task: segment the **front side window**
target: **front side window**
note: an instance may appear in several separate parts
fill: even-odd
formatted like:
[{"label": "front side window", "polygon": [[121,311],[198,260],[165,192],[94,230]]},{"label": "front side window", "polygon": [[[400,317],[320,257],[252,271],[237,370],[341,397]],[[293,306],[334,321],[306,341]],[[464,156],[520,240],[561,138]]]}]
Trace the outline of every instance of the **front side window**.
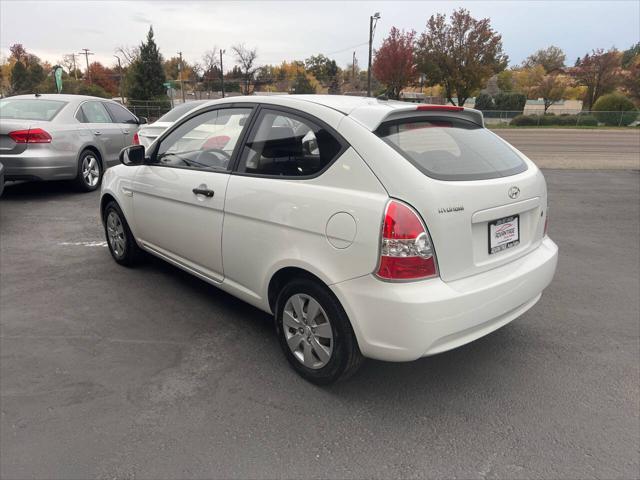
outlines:
[{"label": "front side window", "polygon": [[19,119],[43,121],[50,121],[57,115],[66,104],[66,102],[54,100],[42,99],[16,99],[9,98],[0,100],[0,118],[9,119]]},{"label": "front side window", "polygon": [[440,180],[478,180],[510,176],[524,171],[528,168],[525,163],[515,151],[485,128],[468,121],[452,118],[408,118],[384,123],[377,129],[376,134],[401,154],[425,175]]},{"label": "front side window", "polygon": [[230,160],[236,145],[242,133],[245,123],[251,112],[252,108],[228,108],[209,111],[198,115],[184,122],[161,141],[156,156],[156,163],[160,165],[216,171],[228,171]]},{"label": "front side window", "polygon": [[303,177],[317,174],[333,161],[342,150],[342,145],[327,129],[305,118],[293,114],[265,109],[260,112],[256,125],[243,151],[239,166],[239,171],[244,173],[283,177]]},{"label": "front side window", "polygon": [[104,104],[113,119],[114,123],[127,124],[138,124],[138,120],[136,117],[123,107],[114,103],[106,103]]},{"label": "front side window", "polygon": [[91,102],[86,102],[81,106],[82,115],[79,120],[85,123],[113,123],[109,115],[102,102],[90,101]]}]

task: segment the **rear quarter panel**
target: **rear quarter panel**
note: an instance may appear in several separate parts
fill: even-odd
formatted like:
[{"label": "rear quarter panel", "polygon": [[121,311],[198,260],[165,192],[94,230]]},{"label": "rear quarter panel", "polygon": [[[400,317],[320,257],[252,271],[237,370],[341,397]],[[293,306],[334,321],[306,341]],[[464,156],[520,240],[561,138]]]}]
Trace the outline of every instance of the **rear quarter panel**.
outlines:
[{"label": "rear quarter panel", "polygon": [[[388,197],[386,192],[369,168],[354,150],[350,148],[326,171],[314,179],[298,180],[232,175],[227,192],[222,246],[225,282],[239,297],[269,312],[267,293],[270,280],[277,271],[286,267],[299,267],[317,276],[327,285],[369,274],[375,270],[378,261],[379,237],[383,212]],[[353,243],[345,248],[337,248],[327,239],[327,225],[330,218],[338,212],[344,212],[353,218],[354,235]]]}]

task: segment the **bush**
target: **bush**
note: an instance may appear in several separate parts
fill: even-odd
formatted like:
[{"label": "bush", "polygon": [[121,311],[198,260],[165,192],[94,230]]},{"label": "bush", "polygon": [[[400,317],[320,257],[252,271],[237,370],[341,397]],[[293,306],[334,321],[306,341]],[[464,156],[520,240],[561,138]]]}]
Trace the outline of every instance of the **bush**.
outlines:
[{"label": "bush", "polygon": [[600,97],[594,104],[593,109],[595,117],[601,122],[609,126],[628,126],[638,118],[638,111],[631,100],[619,93],[613,93]]},{"label": "bush", "polygon": [[546,114],[544,115],[519,115],[513,118],[510,124],[514,126],[598,126],[598,120],[592,115],[580,115],[563,114],[559,115],[551,114]]},{"label": "bush", "polygon": [[526,96],[522,94],[518,93],[499,93],[494,97],[495,107],[496,110],[509,111],[516,111],[523,112],[526,102]]},{"label": "bush", "polygon": [[539,120],[538,116],[534,115],[518,115],[511,120],[510,125],[519,126],[536,126],[539,124]]},{"label": "bush", "polygon": [[596,126],[598,125],[598,121],[595,116],[586,114],[584,115],[577,115],[578,119],[577,120],[577,125],[584,126]]},{"label": "bush", "polygon": [[484,93],[482,93],[476,97],[475,102],[474,108],[483,111],[494,110],[495,106],[494,101],[492,96]]}]

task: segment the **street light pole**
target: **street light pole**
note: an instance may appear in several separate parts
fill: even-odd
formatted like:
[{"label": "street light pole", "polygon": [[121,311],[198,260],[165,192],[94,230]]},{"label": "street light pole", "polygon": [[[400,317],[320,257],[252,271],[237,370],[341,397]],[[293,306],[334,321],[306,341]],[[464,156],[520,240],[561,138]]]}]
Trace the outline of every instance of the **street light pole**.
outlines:
[{"label": "street light pole", "polygon": [[220,49],[220,62],[221,82],[221,94],[223,99],[225,97],[224,82],[223,61],[223,57],[222,57],[226,50]]},{"label": "street light pole", "polygon": [[181,88],[182,96],[182,102],[184,105],[185,101],[185,96],[184,85],[182,79],[183,64],[182,55],[182,51],[178,52],[179,56],[179,80]]},{"label": "street light pole", "polygon": [[369,45],[368,60],[367,83],[367,96],[371,98],[371,78],[372,56],[372,48],[373,36],[375,31],[375,27],[378,21],[381,17],[379,12],[377,12],[372,16],[370,16],[369,35]]},{"label": "street light pole", "polygon": [[119,88],[120,98],[123,105],[124,105],[125,101],[124,102],[123,87],[123,79],[121,63],[119,56],[115,55],[113,56],[118,60],[119,81]]}]

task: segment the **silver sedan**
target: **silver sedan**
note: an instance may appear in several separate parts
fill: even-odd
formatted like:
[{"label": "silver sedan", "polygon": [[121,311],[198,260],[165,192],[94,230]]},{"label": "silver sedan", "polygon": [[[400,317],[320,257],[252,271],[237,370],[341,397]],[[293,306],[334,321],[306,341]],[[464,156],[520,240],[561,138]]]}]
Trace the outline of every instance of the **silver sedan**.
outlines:
[{"label": "silver sedan", "polygon": [[117,163],[120,150],[131,144],[140,124],[146,123],[146,119],[137,117],[115,101],[89,96],[54,94],[8,96],[0,101],[0,161],[4,166],[5,180],[58,180],[73,179],[80,190],[91,191],[99,188],[104,170]]}]

